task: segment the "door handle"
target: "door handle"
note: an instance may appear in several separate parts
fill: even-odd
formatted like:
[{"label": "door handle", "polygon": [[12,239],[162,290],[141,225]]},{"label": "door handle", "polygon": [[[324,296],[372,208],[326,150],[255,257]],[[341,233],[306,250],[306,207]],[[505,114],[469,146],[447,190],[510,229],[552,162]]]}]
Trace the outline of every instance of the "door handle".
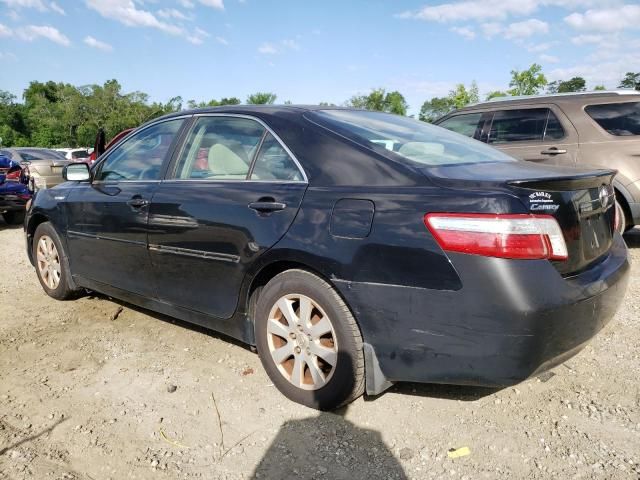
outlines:
[{"label": "door handle", "polygon": [[261,213],[265,213],[283,210],[286,208],[286,203],[276,202],[272,199],[268,201],[261,200],[254,202],[249,203],[248,207]]},{"label": "door handle", "polygon": [[128,205],[134,208],[141,208],[148,205],[149,201],[138,196],[134,196],[132,199],[127,202]]},{"label": "door handle", "polygon": [[556,147],[551,147],[551,148],[541,151],[540,153],[544,155],[551,155],[566,154],[568,150],[564,149],[559,149]]}]

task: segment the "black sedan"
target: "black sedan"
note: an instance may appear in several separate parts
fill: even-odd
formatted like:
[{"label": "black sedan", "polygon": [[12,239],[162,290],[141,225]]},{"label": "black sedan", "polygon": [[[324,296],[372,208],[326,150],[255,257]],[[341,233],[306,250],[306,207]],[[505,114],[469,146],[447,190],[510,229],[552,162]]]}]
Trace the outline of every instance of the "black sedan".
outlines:
[{"label": "black sedan", "polygon": [[337,108],[282,106],[235,106],[171,114],[142,126],[100,158],[90,171],[86,164],[70,164],[64,172],[67,183],[36,193],[26,223],[28,253],[45,292],[56,299],[69,299],[85,288],[210,328],[257,347],[262,362],[273,383],[290,399],[315,408],[328,409],[343,405],[364,393],[377,394],[396,381],[407,381],[500,386],[515,384],[574,355],[612,318],[625,293],[629,267],[625,244],[615,229],[613,170],[586,171],[520,162],[476,141],[408,118],[380,113]]}]

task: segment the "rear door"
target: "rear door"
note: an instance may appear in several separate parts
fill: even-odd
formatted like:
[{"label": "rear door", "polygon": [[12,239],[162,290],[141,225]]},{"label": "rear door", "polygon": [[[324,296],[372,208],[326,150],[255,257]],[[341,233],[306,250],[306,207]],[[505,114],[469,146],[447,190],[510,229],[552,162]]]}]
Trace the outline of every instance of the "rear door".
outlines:
[{"label": "rear door", "polygon": [[196,117],[180,153],[176,156],[171,176],[161,183],[152,200],[149,219],[149,247],[158,297],[164,302],[221,318],[230,318],[235,311],[242,281],[249,266],[284,235],[295,218],[307,186],[306,177],[291,153],[260,120],[241,115],[211,114]]},{"label": "rear door", "polygon": [[576,166],[578,151],[578,135],[574,127],[561,110],[553,104],[527,107],[520,106],[494,111],[491,119],[486,123],[480,139],[512,156],[523,160],[541,163],[570,166]]}]

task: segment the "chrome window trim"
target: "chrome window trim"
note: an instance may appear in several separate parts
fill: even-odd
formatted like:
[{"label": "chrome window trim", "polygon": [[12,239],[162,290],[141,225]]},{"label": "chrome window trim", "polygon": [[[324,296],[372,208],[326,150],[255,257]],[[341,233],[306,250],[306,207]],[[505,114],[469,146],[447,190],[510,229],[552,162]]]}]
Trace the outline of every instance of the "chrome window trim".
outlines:
[{"label": "chrome window trim", "polygon": [[[308,177],[304,169],[296,157],[286,144],[282,140],[264,121],[257,117],[245,114],[227,113],[197,113],[193,115],[194,118],[209,117],[216,117],[239,118],[251,120],[260,124],[265,130],[271,134],[290,157],[302,175],[303,180],[275,180],[263,181],[263,183],[309,183]],[[197,181],[247,182],[260,182],[260,180],[240,179],[180,179],[173,177],[164,179],[167,181]],[[188,138],[185,138],[180,153],[182,155],[182,149],[187,142]]]}]

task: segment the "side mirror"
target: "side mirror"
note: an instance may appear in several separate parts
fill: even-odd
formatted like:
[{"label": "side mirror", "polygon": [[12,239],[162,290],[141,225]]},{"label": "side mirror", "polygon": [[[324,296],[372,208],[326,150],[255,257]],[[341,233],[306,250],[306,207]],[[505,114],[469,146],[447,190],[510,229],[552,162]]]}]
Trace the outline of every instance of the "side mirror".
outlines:
[{"label": "side mirror", "polygon": [[73,163],[65,166],[62,172],[62,176],[65,181],[74,181],[87,182],[91,180],[91,174],[88,163]]}]

